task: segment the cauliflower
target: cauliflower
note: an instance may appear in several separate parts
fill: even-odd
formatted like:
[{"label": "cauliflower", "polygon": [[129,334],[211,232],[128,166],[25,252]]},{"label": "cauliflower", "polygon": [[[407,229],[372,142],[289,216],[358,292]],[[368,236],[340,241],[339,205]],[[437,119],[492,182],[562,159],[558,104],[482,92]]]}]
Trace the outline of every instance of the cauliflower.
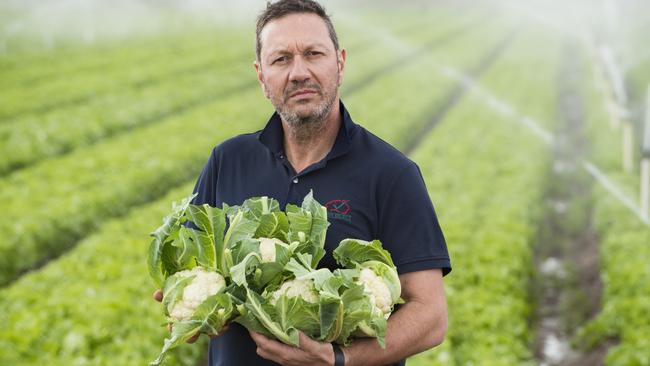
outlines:
[{"label": "cauliflower", "polygon": [[191,318],[197,307],[209,297],[223,291],[226,285],[224,278],[218,272],[208,271],[200,267],[196,267],[191,270],[185,270],[175,273],[174,276],[183,277],[195,276],[191,283],[186,286],[183,290],[182,298],[174,304],[170,312],[171,319],[175,322],[186,320]]},{"label": "cauliflower", "polygon": [[275,262],[276,258],[276,244],[285,244],[281,240],[274,238],[259,238],[260,242],[260,253],[262,258],[262,262]]},{"label": "cauliflower", "polygon": [[283,283],[280,288],[272,293],[271,303],[275,304],[280,297],[280,296],[285,295],[290,298],[300,297],[304,300],[311,303],[316,303],[319,301],[319,297],[314,287],[313,281],[309,280],[292,279]]},{"label": "cauliflower", "polygon": [[392,299],[390,290],[384,280],[379,276],[370,268],[364,268],[360,271],[360,275],[357,282],[364,286],[364,290],[369,296],[373,308],[382,313],[382,314],[386,319],[390,315],[392,304]]}]

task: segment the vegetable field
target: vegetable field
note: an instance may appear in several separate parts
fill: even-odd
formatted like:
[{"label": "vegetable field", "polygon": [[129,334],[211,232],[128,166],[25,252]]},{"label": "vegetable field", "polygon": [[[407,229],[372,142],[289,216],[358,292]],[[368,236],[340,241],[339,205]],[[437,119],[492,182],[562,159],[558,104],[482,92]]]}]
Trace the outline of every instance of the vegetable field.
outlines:
[{"label": "vegetable field", "polygon": [[[650,366],[650,220],[642,199],[642,165],[650,159],[650,147],[642,144],[650,124],[649,8],[640,1],[578,1],[571,4],[537,1],[507,2],[475,1],[356,2],[325,1],[348,56],[341,96],[354,121],[396,147],[419,165],[447,241],[454,270],[444,279],[450,320],[444,344],[408,359],[407,365],[567,365]],[[146,271],[149,236],[174,202],[189,195],[212,148],[232,136],[261,129],[274,110],[259,88],[252,64],[254,57],[254,21],[264,2],[224,2],[205,11],[168,3],[150,14],[146,6],[126,8],[123,23],[106,19],[120,12],[121,2],[113,9],[80,5],[75,16],[59,0],[43,7],[0,1],[0,208],[0,365],[144,365],[155,358],[167,333],[161,306],[150,296],[156,287]],[[165,365],[206,365],[207,337],[169,352]],[[46,10],[53,19],[42,23]]]}]

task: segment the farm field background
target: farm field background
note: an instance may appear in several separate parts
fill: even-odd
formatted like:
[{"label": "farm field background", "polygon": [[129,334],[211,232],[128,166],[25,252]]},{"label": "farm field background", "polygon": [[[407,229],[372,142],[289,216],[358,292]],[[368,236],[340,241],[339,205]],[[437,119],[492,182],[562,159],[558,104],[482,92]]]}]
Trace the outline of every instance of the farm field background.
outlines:
[{"label": "farm field background", "polygon": [[[402,151],[420,166],[447,240],[454,270],[445,279],[450,324],[444,344],[409,359],[407,365],[650,365],[650,220],[639,197],[642,162],[650,157],[650,7],[642,1],[405,1],[325,1],[348,57],[341,97],[355,121]],[[212,147],[233,136],[261,129],[273,110],[257,84],[254,69],[254,22],[265,1],[118,2],[72,1],[21,2],[0,0],[0,208],[0,365],[145,365],[155,357],[167,332],[160,305],[150,298],[155,286],[147,274],[145,255],[151,233],[174,201],[188,195]],[[171,352],[167,365],[205,365],[207,339]],[[629,131],[630,158],[626,168],[624,138]]]}]

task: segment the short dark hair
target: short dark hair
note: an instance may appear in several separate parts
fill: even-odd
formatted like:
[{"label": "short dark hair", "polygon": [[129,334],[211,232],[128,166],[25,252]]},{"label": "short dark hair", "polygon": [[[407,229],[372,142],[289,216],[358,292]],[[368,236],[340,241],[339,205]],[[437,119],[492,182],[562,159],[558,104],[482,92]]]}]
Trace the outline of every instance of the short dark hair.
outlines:
[{"label": "short dark hair", "polygon": [[267,8],[257,17],[256,36],[256,54],[257,60],[260,60],[261,50],[261,46],[260,34],[263,28],[271,21],[291,14],[300,13],[310,13],[318,15],[325,23],[328,29],[329,34],[336,51],[339,47],[338,38],[332,22],[326,11],[321,5],[314,1],[310,0],[280,0],[273,3],[267,1]]}]

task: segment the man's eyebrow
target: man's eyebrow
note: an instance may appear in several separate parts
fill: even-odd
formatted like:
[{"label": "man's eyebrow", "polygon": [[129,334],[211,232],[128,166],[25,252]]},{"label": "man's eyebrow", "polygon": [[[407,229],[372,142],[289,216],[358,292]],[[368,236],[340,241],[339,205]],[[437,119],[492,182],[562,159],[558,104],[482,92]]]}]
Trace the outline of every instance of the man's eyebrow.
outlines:
[{"label": "man's eyebrow", "polygon": [[315,42],[315,43],[308,44],[305,48],[309,49],[312,48],[318,47],[327,48],[327,45],[319,42]]},{"label": "man's eyebrow", "polygon": [[[287,54],[291,52],[287,49],[290,47],[283,46],[279,46],[279,47],[270,50],[268,54],[270,56],[272,56],[278,54]],[[307,45],[303,47],[305,49],[322,48],[327,48],[327,46],[323,43],[318,42],[314,42],[314,43],[307,44]]]}]

